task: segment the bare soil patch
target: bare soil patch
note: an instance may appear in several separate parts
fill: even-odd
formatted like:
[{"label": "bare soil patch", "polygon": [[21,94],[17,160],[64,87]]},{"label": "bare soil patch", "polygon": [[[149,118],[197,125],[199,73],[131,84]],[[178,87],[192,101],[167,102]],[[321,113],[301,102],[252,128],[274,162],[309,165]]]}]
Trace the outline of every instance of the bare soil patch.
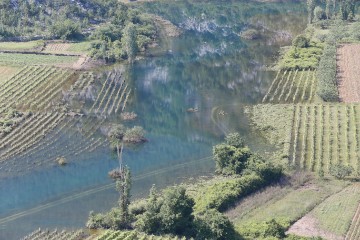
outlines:
[{"label": "bare soil patch", "polygon": [[290,227],[290,228],[287,232],[287,234],[293,234],[306,237],[317,237],[319,236],[325,239],[330,240],[342,240],[345,238],[344,237],[336,235],[332,233],[322,230],[319,226],[318,220],[309,214],[307,214]]},{"label": "bare soil patch", "polygon": [[360,59],[360,44],[347,44],[345,45],[340,45],[337,50],[337,77],[339,92],[340,101],[342,102],[349,103],[360,102],[360,69],[359,65]]}]

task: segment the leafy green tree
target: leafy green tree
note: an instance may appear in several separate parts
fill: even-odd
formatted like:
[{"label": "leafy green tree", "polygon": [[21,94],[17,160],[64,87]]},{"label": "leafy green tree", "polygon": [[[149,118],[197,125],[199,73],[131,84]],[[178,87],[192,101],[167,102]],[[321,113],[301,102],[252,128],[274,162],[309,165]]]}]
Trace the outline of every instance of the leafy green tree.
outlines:
[{"label": "leafy green tree", "polygon": [[215,160],[216,166],[216,171],[218,174],[229,175],[237,174],[241,174],[244,169],[245,169],[247,160],[251,157],[251,153],[249,148],[245,147],[239,148],[226,144],[220,144],[213,147],[213,155]]},{"label": "leafy green tree", "polygon": [[123,48],[125,51],[127,55],[129,63],[133,63],[134,60],[137,52],[137,47],[136,38],[137,34],[136,33],[136,29],[134,24],[130,22],[125,27],[123,31],[123,35],[122,40]]},{"label": "leafy green tree", "polygon": [[325,10],[326,18],[329,19],[332,17],[332,8],[334,1],[332,0],[326,0],[326,5]]},{"label": "leafy green tree", "polygon": [[307,0],[307,4],[308,16],[308,23],[310,23],[311,25],[313,18],[313,14],[316,3],[316,0]]},{"label": "leafy green tree", "polygon": [[159,216],[161,220],[162,229],[164,233],[179,235],[190,235],[193,228],[193,222],[194,218],[193,214],[194,200],[186,194],[186,189],[180,185],[176,187],[171,187],[164,190],[163,195],[163,202],[161,206]]},{"label": "leafy green tree", "polygon": [[131,176],[130,171],[128,167],[124,167],[124,168],[120,167],[121,174],[121,178],[116,181],[116,188],[118,191],[120,195],[119,200],[119,217],[116,222],[116,228],[119,229],[124,229],[129,227],[131,222],[129,211],[130,197],[131,197],[130,193],[131,187]]},{"label": "leafy green tree", "polygon": [[196,239],[208,239],[219,240],[236,239],[235,235],[236,235],[233,225],[227,217],[223,214],[214,209],[209,209],[204,212],[197,214],[195,218],[196,233]]},{"label": "leafy green tree", "polygon": [[306,48],[310,46],[310,39],[305,36],[306,35],[301,34],[297,36],[296,36],[293,41],[292,44],[294,47],[301,48]]},{"label": "leafy green tree", "polygon": [[316,20],[317,21],[324,20],[326,17],[326,15],[323,9],[321,8],[323,7],[317,6],[316,6],[314,10],[314,17]]},{"label": "leafy green tree", "polygon": [[69,19],[61,19],[57,21],[56,22],[51,28],[51,34],[56,37],[64,40],[77,38],[80,34],[80,25],[77,23]]},{"label": "leafy green tree", "polygon": [[160,200],[157,192],[155,186],[153,186],[150,191],[150,193],[145,206],[145,211],[138,219],[135,224],[136,228],[140,230],[141,231],[151,234],[155,234],[160,232],[161,230],[161,221],[159,213],[160,213],[160,208],[162,204],[162,201]]},{"label": "leafy green tree", "polygon": [[147,233],[154,234],[170,234],[188,236],[193,235],[193,225],[194,220],[193,211],[194,201],[187,195],[184,187],[178,186],[174,187],[169,187],[163,191],[162,197],[159,197],[154,187],[152,188],[145,207],[146,211],[141,215],[139,217],[135,224],[136,228]]},{"label": "leafy green tree", "polygon": [[271,221],[266,222],[266,227],[264,230],[263,236],[265,237],[269,237],[270,236],[275,237],[279,239],[281,239],[285,238],[285,229],[278,223],[273,219],[269,220]]},{"label": "leafy green tree", "polygon": [[236,132],[237,133],[231,133],[226,136],[225,139],[226,144],[233,146],[237,148],[241,148],[245,147],[244,139],[242,138],[241,138],[240,134]]}]

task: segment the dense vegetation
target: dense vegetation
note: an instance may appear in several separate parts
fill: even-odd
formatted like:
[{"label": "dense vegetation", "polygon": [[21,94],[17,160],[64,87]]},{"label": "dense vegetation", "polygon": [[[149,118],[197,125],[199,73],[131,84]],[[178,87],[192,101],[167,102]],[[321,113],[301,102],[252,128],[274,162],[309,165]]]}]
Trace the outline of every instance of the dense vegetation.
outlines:
[{"label": "dense vegetation", "polygon": [[[238,133],[228,134],[225,142],[214,147],[214,157],[217,164],[217,173],[227,176],[212,184],[204,186],[196,185],[196,195],[190,190],[195,186],[177,186],[166,188],[160,195],[153,186],[146,201],[133,202],[128,209],[129,201],[130,176],[128,172],[125,177],[118,180],[117,186],[123,186],[122,194],[120,194],[119,206],[112,209],[108,214],[97,214],[91,213],[87,224],[88,228],[110,228],[116,230],[134,228],[139,231],[149,234],[169,234],[179,236],[193,237],[197,239],[236,239],[236,233],[232,224],[221,212],[234,205],[240,199],[263,187],[279,180],[282,176],[282,169],[264,160],[259,156],[252,153],[246,146]],[[218,194],[221,190],[222,194]]]},{"label": "dense vegetation", "polygon": [[133,60],[138,50],[142,50],[156,38],[156,29],[152,20],[150,17],[130,7],[115,0],[107,1],[100,0],[82,1],[50,1],[46,0],[40,1],[18,1],[2,0],[0,4],[0,40],[5,40],[9,39],[16,40],[45,39],[67,39],[80,40],[87,38],[94,41],[92,44],[91,56],[97,58],[105,60],[106,62],[124,59]]}]

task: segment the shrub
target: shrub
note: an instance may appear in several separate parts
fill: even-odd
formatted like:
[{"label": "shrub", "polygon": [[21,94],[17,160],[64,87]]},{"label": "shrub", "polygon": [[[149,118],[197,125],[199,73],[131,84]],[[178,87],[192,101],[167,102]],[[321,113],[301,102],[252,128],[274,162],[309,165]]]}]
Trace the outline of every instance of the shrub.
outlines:
[{"label": "shrub", "polygon": [[346,177],[351,175],[354,169],[350,166],[346,166],[339,163],[339,164],[334,165],[330,166],[330,168],[329,170],[330,174],[338,179],[344,179]]},{"label": "shrub", "polygon": [[138,143],[145,142],[146,140],[144,136],[145,135],[145,131],[142,127],[138,126],[136,126],[132,128],[125,131],[123,139],[125,142],[134,143]]},{"label": "shrub", "polygon": [[304,35],[301,34],[296,37],[295,38],[292,43],[293,46],[296,47],[301,48],[305,48],[310,46],[310,39],[309,39]]},{"label": "shrub", "polygon": [[245,146],[244,139],[241,138],[240,134],[236,132],[237,133],[231,133],[226,136],[225,139],[226,144],[233,146],[237,148],[241,148]]},{"label": "shrub", "polygon": [[196,235],[196,239],[209,239],[220,240],[235,239],[236,234],[233,225],[228,218],[221,213],[214,209],[210,209],[196,215],[195,224],[197,233]]},{"label": "shrub", "polygon": [[291,225],[288,221],[277,222],[276,220],[272,219],[272,220],[265,222],[259,222],[261,223],[255,222],[251,222],[244,225],[243,225],[238,229],[241,235],[247,239],[275,239],[273,240],[281,239],[285,239],[285,229]]},{"label": "shrub", "polygon": [[245,39],[252,40],[259,39],[261,36],[258,30],[252,29],[248,29],[241,33],[241,37]]},{"label": "shrub", "polygon": [[216,165],[216,172],[219,174],[228,175],[237,174],[241,174],[245,167],[247,161],[251,155],[250,149],[246,147],[240,148],[235,147],[227,144],[218,144],[213,149],[213,153]]}]

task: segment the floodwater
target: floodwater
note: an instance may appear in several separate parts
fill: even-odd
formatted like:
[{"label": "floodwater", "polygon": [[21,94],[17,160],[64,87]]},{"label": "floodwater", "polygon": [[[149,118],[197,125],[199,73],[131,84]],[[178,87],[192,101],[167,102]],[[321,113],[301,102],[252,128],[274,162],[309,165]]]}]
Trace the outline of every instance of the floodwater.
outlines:
[{"label": "floodwater", "polygon": [[[145,11],[161,15],[179,26],[183,33],[180,37],[166,39],[157,47],[135,62],[133,66],[114,66],[94,70],[94,75],[98,76],[91,91],[83,94],[82,104],[68,103],[74,107],[82,106],[83,113],[87,111],[99,92],[109,72],[121,72],[132,91],[126,109],[137,113],[139,117],[133,122],[127,123],[128,126],[141,125],[147,132],[146,137],[149,141],[138,147],[128,147],[124,150],[123,159],[130,169],[133,177],[132,195],[136,197],[145,196],[153,183],[160,187],[185,181],[190,182],[197,177],[212,174],[215,166],[211,157],[213,144],[220,143],[226,133],[239,131],[253,150],[260,152],[269,152],[273,148],[249,127],[249,122],[243,111],[243,106],[259,103],[273,80],[274,72],[267,70],[278,55],[280,47],[289,44],[292,36],[300,33],[306,26],[305,7],[299,3],[248,3],[248,1],[225,2],[207,1],[193,3],[189,1],[146,3],[143,7]],[[108,131],[108,127],[120,121],[119,116],[115,114],[101,119],[94,116],[66,125],[56,133],[52,133],[38,144],[44,144],[26,155],[14,157],[0,166],[0,239],[17,239],[38,228],[84,228],[89,211],[106,211],[116,204],[118,196],[113,184],[107,173],[119,165],[117,159],[103,133]],[[258,40],[243,40],[239,33],[249,28],[255,28],[261,33]],[[62,168],[54,163],[57,156],[65,156],[70,163]],[[85,137],[81,129],[88,129],[91,134]],[[189,108],[198,109],[194,112],[188,112]],[[85,144],[87,140],[91,142],[90,146]]]}]

